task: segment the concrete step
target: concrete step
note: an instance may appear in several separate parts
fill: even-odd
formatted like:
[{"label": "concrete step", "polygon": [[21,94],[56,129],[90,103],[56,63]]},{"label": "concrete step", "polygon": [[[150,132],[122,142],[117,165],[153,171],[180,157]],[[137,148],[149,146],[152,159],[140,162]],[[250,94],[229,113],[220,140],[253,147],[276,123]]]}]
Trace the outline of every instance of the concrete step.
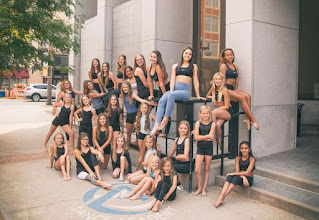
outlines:
[{"label": "concrete step", "polygon": [[301,125],[301,136],[304,135],[319,135],[319,125]]},{"label": "concrete step", "polygon": [[[262,201],[281,209],[291,213],[302,217],[308,219],[318,219],[319,213],[319,194],[314,192],[313,192],[289,185],[270,179],[258,175],[254,175],[254,185],[249,188],[238,186],[235,189],[235,191],[250,198]],[[223,186],[226,179],[226,176],[216,176],[216,185]]]},{"label": "concrete step", "polygon": [[319,193],[319,183],[306,179],[293,176],[285,174],[268,169],[261,167],[256,167],[256,169],[254,172],[254,174],[267,178],[286,184],[310,191],[317,193]]}]

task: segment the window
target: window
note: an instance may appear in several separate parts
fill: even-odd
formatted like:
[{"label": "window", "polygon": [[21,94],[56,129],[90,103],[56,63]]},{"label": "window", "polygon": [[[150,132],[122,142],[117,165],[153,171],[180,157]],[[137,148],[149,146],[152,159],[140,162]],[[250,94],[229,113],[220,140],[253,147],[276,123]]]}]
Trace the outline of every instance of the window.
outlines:
[{"label": "window", "polygon": [[219,18],[217,16],[205,15],[205,32],[217,32],[215,33],[219,32]]},{"label": "window", "polygon": [[218,2],[220,1],[216,0],[206,0],[205,2],[205,6],[206,6],[218,9],[219,7]]},{"label": "window", "polygon": [[38,89],[47,89],[47,86],[45,85],[36,85],[35,87]]}]

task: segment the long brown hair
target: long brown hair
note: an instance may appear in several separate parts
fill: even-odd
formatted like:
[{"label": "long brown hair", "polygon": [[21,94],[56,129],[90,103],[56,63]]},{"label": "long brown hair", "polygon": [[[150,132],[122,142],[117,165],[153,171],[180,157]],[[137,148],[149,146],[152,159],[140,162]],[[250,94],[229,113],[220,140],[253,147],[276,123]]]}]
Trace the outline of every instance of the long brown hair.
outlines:
[{"label": "long brown hair", "polygon": [[[144,56],[141,54],[137,54],[134,59],[134,73],[137,67],[141,68],[144,73],[146,72],[146,64]],[[145,61],[144,62],[141,67],[139,66],[138,65],[136,61],[136,60],[138,56],[143,57],[141,58]]]},{"label": "long brown hair", "polygon": [[97,140],[100,140],[100,131],[101,125],[99,121],[101,117],[105,117],[106,121],[106,124],[104,126],[106,127],[105,136],[107,139],[109,135],[109,124],[107,116],[106,117],[105,113],[100,113],[97,118],[97,125],[96,134]]},{"label": "long brown hair", "polygon": [[[109,83],[110,78],[109,75],[110,70],[109,67],[110,66],[108,62],[104,62],[102,65],[101,74],[101,83],[103,87],[106,87]],[[106,76],[104,76],[103,65],[105,64],[107,67]]]},{"label": "long brown hair", "polygon": [[194,54],[193,53],[193,49],[190,47],[186,47],[182,52],[181,56],[181,60],[179,64],[178,65],[180,68],[182,65],[184,60],[183,55],[183,54],[187,49],[191,50],[192,54],[192,55],[191,59],[187,62],[189,62],[189,66],[192,71],[194,68],[193,58]]},{"label": "long brown hair", "polygon": [[225,52],[228,50],[230,50],[233,54],[233,59],[232,63],[234,63],[235,59],[234,51],[230,48],[227,48],[223,50],[222,51],[220,55],[220,61],[219,66],[223,65],[221,64],[226,64],[225,56]]},{"label": "long brown hair", "polygon": [[128,79],[127,75],[126,77],[126,72],[128,69],[132,71],[132,77],[135,77],[133,72],[133,68],[130,66],[128,66],[124,68],[123,78],[126,79]]},{"label": "long brown hair", "polygon": [[[126,55],[123,54],[121,55],[117,58],[123,57],[124,61],[123,66],[121,66],[117,61],[117,72],[119,72],[124,71],[124,67],[125,68],[127,64],[126,59]],[[124,76],[124,73],[123,74]]]},{"label": "long brown hair", "polygon": [[88,96],[89,94],[88,83],[92,81],[88,80],[85,80],[83,83],[83,94]]},{"label": "long brown hair", "polygon": [[[80,132],[82,133],[79,133],[78,139],[78,143],[76,147],[76,149],[80,151],[81,153],[81,141],[84,137],[88,137],[89,139],[89,137],[88,133],[84,132]],[[88,144],[87,143],[86,147],[89,147],[89,141]]]},{"label": "long brown hair", "polygon": [[117,137],[115,141],[114,147],[113,145],[112,148],[112,158],[115,163],[117,162],[117,140],[120,138],[122,138],[124,143],[122,147],[122,151],[121,156],[125,155],[124,154],[124,147],[126,142],[125,139],[124,135],[121,132]]},{"label": "long brown hair", "polygon": [[132,105],[133,101],[132,89],[131,85],[128,81],[124,81],[122,82],[121,91],[121,96],[122,102],[124,105],[124,100],[126,93],[124,93],[123,88],[123,86],[124,84],[128,86],[128,91],[127,95],[128,95],[129,104]]},{"label": "long brown hair", "polygon": [[151,53],[152,55],[152,53],[156,54],[157,58],[157,65],[159,65],[159,66],[162,71],[164,75],[164,80],[162,81],[164,81],[168,78],[168,74],[167,74],[165,65],[163,61],[162,56],[160,52],[161,51],[155,50],[154,49]]},{"label": "long brown hair", "polygon": [[58,135],[61,135],[63,140],[62,142],[63,148],[65,143],[64,136],[62,133],[58,132],[54,137],[53,140],[54,140],[50,146],[49,148],[49,152],[50,156],[53,155],[53,157],[57,157],[57,145],[55,140]]},{"label": "long brown hair", "polygon": [[172,159],[167,157],[163,157],[165,158],[162,158],[160,167],[160,171],[162,179],[163,181],[165,174],[165,173],[163,169],[163,168],[165,164],[165,163],[169,162],[171,166],[171,170],[170,170],[169,174],[171,181],[172,184],[173,182],[173,178],[175,174],[174,168],[173,165]]},{"label": "long brown hair", "polygon": [[116,94],[112,94],[109,99],[108,105],[106,111],[111,117],[112,106],[111,101],[112,97],[115,97],[117,101],[116,105],[116,109],[117,109],[119,115],[121,114],[122,110],[119,105],[119,100],[117,95]]},{"label": "long brown hair", "polygon": [[136,118],[136,130],[139,132],[141,129],[141,118],[143,114],[142,115],[141,108],[144,104],[145,105],[147,106],[147,110],[145,118],[145,125],[144,130],[150,130],[150,114],[151,110],[150,106],[146,103],[141,103],[138,110]]},{"label": "long brown hair", "polygon": [[95,73],[95,69],[93,65],[93,62],[96,60],[98,63],[97,70],[99,71],[97,72],[98,74],[101,70],[100,62],[98,58],[94,58],[91,63],[91,70],[90,68],[91,74],[94,73]]},{"label": "long brown hair", "polygon": [[69,82],[70,86],[69,90],[70,89],[72,92],[73,90],[73,88],[71,83],[68,79],[64,79],[61,84],[61,91],[66,92],[64,85],[65,82]]}]

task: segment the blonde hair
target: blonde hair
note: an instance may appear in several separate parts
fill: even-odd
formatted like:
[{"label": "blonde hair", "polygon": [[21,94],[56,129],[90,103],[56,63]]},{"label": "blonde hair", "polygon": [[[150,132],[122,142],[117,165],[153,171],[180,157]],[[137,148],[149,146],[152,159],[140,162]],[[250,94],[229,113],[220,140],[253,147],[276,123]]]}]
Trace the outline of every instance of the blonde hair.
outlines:
[{"label": "blonde hair", "polygon": [[122,147],[122,151],[121,156],[125,155],[124,154],[124,148],[126,141],[125,143],[125,138],[123,134],[121,132],[117,137],[115,141],[115,143],[113,147],[112,145],[112,150],[113,150],[112,154],[112,158],[115,163],[117,162],[117,146],[118,148],[117,141],[118,139],[122,138],[124,143]]},{"label": "blonde hair", "polygon": [[[190,125],[188,121],[184,120],[183,120],[178,124],[178,128],[183,124],[187,126],[188,130],[187,135],[187,137],[190,137]],[[178,134],[179,136],[181,135],[179,134]]]},{"label": "blonde hair", "polygon": [[159,170],[160,160],[160,158],[158,156],[154,155],[153,155],[149,161],[148,164],[147,173],[146,171],[146,176],[150,177],[150,175],[152,171],[152,169],[151,164],[153,159],[156,159],[158,162],[158,166],[156,170],[154,171],[152,172],[155,172],[157,170]]},{"label": "blonde hair", "polygon": [[61,135],[63,140],[62,143],[63,146],[65,144],[64,139],[64,135],[62,133],[58,132],[54,137],[53,141],[49,148],[50,149],[49,153],[51,157],[52,154],[53,157],[57,157],[57,145],[55,140],[58,135]]},{"label": "blonde hair", "polygon": [[141,103],[138,109],[137,115],[136,118],[136,131],[139,132],[140,132],[141,128],[141,118],[143,114],[142,115],[141,108],[144,104],[145,105],[147,106],[147,110],[145,118],[145,125],[144,130],[150,130],[150,116],[149,118],[151,110],[150,106],[146,103]]},{"label": "blonde hair", "polygon": [[[218,101],[222,101],[222,95],[223,97],[222,91],[224,90],[225,86],[225,78],[223,73],[219,72],[218,72],[214,74],[212,82],[212,102]],[[222,81],[222,85],[221,83],[219,90],[218,91],[218,99],[217,101],[215,97],[216,89],[215,80],[217,76],[221,77]]]},{"label": "blonde hair", "polygon": [[[134,73],[137,67],[141,68],[144,73],[146,72],[146,64],[144,56],[141,54],[137,54],[134,59],[134,71],[133,71]],[[143,66],[138,66],[137,61],[136,60],[139,55],[143,60],[145,62],[141,65]]]},{"label": "blonde hair", "polygon": [[143,151],[141,153],[142,157],[142,161],[144,160],[147,149],[146,151],[146,141],[147,139],[151,139],[153,143],[152,148],[153,150],[157,150],[157,143],[155,137],[150,135],[146,135],[143,141]]},{"label": "blonde hair", "polygon": [[66,102],[66,98],[65,100],[66,96],[70,96],[71,100],[70,99],[70,104],[72,104],[72,97],[70,93],[64,93],[63,96],[63,102],[65,106]]},{"label": "blonde hair", "polygon": [[70,84],[70,88],[69,88],[72,92],[73,90],[72,85],[70,81],[68,79],[64,79],[61,83],[61,90],[64,92],[66,92],[64,85],[66,81],[67,82]]},{"label": "blonde hair", "polygon": [[210,114],[209,121],[210,123],[212,120],[212,112],[211,114],[212,111],[210,107],[206,105],[202,105],[204,106],[201,106],[198,115],[199,113],[199,121],[202,122],[203,120],[201,116],[202,111],[206,110],[209,111],[209,116]]}]

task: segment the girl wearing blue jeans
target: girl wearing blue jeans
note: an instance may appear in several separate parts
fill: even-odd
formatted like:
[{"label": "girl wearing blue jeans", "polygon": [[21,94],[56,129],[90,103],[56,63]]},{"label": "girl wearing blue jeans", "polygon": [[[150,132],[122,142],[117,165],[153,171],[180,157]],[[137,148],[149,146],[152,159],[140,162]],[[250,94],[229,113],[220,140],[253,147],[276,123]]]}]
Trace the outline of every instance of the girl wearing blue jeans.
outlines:
[{"label": "girl wearing blue jeans", "polygon": [[165,93],[159,101],[156,117],[156,122],[151,134],[153,137],[158,131],[163,130],[166,125],[175,105],[175,101],[188,100],[190,97],[190,85],[193,78],[194,88],[197,99],[205,99],[199,96],[199,87],[198,74],[197,76],[198,69],[197,65],[193,63],[193,52],[191,47],[187,47],[182,51],[181,63],[172,65],[172,71],[170,85],[170,90]]}]

